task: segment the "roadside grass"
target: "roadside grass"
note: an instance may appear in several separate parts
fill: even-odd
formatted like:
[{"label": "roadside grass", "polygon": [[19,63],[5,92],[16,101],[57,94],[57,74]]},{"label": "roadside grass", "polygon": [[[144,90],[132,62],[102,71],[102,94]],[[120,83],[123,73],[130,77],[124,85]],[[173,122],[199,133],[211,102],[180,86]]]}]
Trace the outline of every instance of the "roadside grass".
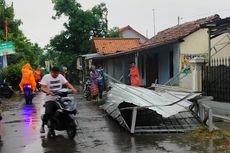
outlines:
[{"label": "roadside grass", "polygon": [[203,144],[212,143],[213,145],[213,147],[214,151],[219,152],[230,152],[230,131],[220,130],[214,130],[211,132],[210,133],[207,127],[199,127],[189,132],[185,133],[185,138],[188,140],[196,142],[205,143]]}]

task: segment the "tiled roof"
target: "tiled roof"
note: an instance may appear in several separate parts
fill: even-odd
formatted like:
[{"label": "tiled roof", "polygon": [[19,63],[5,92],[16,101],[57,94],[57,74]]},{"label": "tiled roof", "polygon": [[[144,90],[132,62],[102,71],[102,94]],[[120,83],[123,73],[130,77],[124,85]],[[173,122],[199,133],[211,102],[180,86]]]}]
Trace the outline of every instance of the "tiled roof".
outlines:
[{"label": "tiled roof", "polygon": [[119,29],[119,32],[123,32],[127,30],[130,30],[136,33],[138,33],[136,34],[142,37],[147,40],[149,39],[134,29],[129,25],[127,26],[126,26],[122,28]]},{"label": "tiled roof", "polygon": [[93,38],[92,41],[92,47],[93,51],[102,54],[111,54],[119,52],[127,52],[131,50],[129,49],[135,48],[139,46],[140,46],[140,42],[138,38]]},{"label": "tiled roof", "polygon": [[207,23],[213,21],[219,20],[220,19],[219,15],[216,15],[212,16],[204,18],[189,22],[184,23],[167,29],[160,32],[155,36],[150,39],[150,40],[145,43],[144,43],[142,47],[147,46],[154,46],[159,44],[168,43],[166,42],[171,42],[182,39],[187,36],[200,29],[202,24]]}]

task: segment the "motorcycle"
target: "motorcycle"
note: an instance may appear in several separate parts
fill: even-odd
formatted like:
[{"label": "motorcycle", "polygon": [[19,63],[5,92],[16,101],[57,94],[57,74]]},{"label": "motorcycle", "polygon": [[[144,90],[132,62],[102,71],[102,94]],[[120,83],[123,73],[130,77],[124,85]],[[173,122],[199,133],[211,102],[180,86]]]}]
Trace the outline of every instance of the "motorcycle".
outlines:
[{"label": "motorcycle", "polygon": [[26,104],[32,104],[33,94],[32,88],[30,84],[24,84],[23,87],[23,93],[25,100]]},{"label": "motorcycle", "polygon": [[83,87],[83,90],[84,96],[88,101],[91,100],[91,87],[90,89],[91,85],[91,81],[88,79],[85,83]]},{"label": "motorcycle", "polygon": [[48,131],[48,137],[55,137],[55,130],[62,131],[66,130],[69,139],[73,139],[75,137],[76,133],[77,126],[76,121],[76,115],[77,111],[76,107],[76,103],[73,97],[68,97],[68,93],[69,94],[72,92],[68,89],[64,89],[66,88],[54,92],[54,96],[47,96],[45,101],[48,102],[48,101],[51,102],[51,101],[56,103],[57,109],[53,116],[49,117],[47,124],[49,130]]},{"label": "motorcycle", "polygon": [[14,94],[14,92],[12,88],[12,87],[9,86],[6,82],[6,80],[2,80],[4,81],[0,81],[0,97],[9,98]]}]

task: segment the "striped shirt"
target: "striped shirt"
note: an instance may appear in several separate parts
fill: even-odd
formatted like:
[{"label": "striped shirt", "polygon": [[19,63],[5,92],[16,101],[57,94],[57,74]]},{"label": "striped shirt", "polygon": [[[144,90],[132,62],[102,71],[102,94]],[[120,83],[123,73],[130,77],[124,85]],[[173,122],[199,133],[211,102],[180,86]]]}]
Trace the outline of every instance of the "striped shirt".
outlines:
[{"label": "striped shirt", "polygon": [[52,91],[56,91],[61,89],[63,84],[66,84],[68,82],[62,74],[59,74],[57,78],[53,78],[51,74],[47,74],[42,78],[41,83],[41,85],[46,85],[49,90]]}]

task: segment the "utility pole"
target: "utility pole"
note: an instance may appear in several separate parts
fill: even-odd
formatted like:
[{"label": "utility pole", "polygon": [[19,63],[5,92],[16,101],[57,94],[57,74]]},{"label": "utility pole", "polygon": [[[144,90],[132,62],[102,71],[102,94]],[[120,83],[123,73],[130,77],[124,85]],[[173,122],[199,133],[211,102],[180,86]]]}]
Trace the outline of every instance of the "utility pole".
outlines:
[{"label": "utility pole", "polygon": [[178,16],[178,26],[180,23],[180,16]]},{"label": "utility pole", "polygon": [[153,20],[154,32],[154,37],[156,34],[155,21],[155,9],[152,9],[153,13]]},{"label": "utility pole", "polygon": [[210,69],[211,63],[211,31],[209,27],[208,29],[208,69]]}]

